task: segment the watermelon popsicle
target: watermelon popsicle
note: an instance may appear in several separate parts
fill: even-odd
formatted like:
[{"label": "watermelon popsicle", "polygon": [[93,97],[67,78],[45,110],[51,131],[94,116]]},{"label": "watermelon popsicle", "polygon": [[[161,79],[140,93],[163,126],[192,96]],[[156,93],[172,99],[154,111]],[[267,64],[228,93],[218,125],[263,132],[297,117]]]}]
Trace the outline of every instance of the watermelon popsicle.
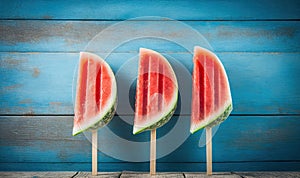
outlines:
[{"label": "watermelon popsicle", "polygon": [[85,52],[81,52],[79,62],[77,82],[76,89],[76,95],[74,113],[74,119],[73,134],[74,136],[84,131],[88,130],[92,131],[92,174],[95,175],[97,174],[97,129],[107,124],[112,118],[114,114],[116,109],[117,91],[116,81],[113,73],[111,69],[107,63],[103,59],[98,56],[94,54]]},{"label": "watermelon popsicle", "polygon": [[146,130],[151,130],[150,163],[150,174],[153,175],[155,174],[155,163],[156,155],[155,157],[156,147],[156,129],[162,126],[169,121],[174,112],[176,108],[178,96],[178,86],[176,77],[174,72],[172,68],[167,59],[157,52],[145,48],[141,48],[140,51],[139,67],[136,92],[135,114],[133,132],[135,134],[142,132]]},{"label": "watermelon popsicle", "polygon": [[194,65],[193,74],[192,99],[191,123],[190,132],[193,133],[205,127],[206,127],[206,134],[207,162],[207,174],[210,175],[212,174],[212,157],[211,128],[216,125],[227,119],[233,108],[231,95],[228,78],[225,69],[223,65],[217,56],[209,50],[196,46],[194,49],[194,54],[193,61]]}]

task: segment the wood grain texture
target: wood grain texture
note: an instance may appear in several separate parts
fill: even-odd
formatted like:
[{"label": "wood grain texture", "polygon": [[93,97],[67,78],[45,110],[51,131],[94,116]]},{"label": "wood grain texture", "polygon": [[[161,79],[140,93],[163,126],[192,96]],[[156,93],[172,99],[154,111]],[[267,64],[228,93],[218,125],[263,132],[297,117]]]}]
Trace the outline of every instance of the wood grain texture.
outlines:
[{"label": "wood grain texture", "polygon": [[184,178],[184,174],[179,172],[176,173],[172,172],[174,173],[166,172],[161,172],[154,175],[151,175],[147,172],[133,172],[125,171],[121,174],[120,178],[139,178],[141,177],[146,178],[150,178],[154,177],[159,178]]},{"label": "wood grain texture", "polygon": [[[0,86],[0,114],[4,115],[15,114],[33,115],[46,114],[73,114],[72,93],[72,85],[74,73],[78,60],[79,53],[0,53],[0,75],[2,79]],[[234,107],[233,114],[300,114],[300,83],[299,79],[300,73],[300,53],[225,53],[216,53],[223,63],[227,71],[231,86]],[[117,109],[117,114],[122,115],[133,115],[135,89],[134,84],[131,83],[132,73],[121,72],[127,61],[138,54],[135,53],[113,53],[106,59],[117,76],[117,83],[120,90],[118,91],[119,103]],[[190,114],[190,101],[192,61],[192,54],[184,53],[162,53],[169,59],[175,70],[178,80],[181,99],[177,108],[176,114]],[[135,68],[133,64],[126,67]],[[130,88],[124,88],[129,85],[134,85]],[[184,106],[181,102],[185,102]]]},{"label": "wood grain texture", "polygon": [[[115,178],[122,177],[120,178],[131,177],[152,177],[148,173],[144,172],[122,171],[124,172],[101,172],[96,176],[92,176],[90,172],[85,172],[79,171],[81,172],[0,172],[0,176],[4,178],[15,177],[29,178],[34,177],[45,177],[50,178],[63,177],[86,178]],[[294,178],[300,176],[300,172],[273,172],[268,172],[215,172],[210,178],[238,178],[242,177],[249,178],[263,178],[268,177],[272,178],[277,177]],[[161,178],[169,178],[167,177],[176,178],[184,178],[182,177],[191,178],[206,178],[207,176],[202,172],[159,172],[156,177]]]},{"label": "wood grain texture", "polygon": [[98,172],[97,176],[90,175],[92,174],[89,172],[83,172],[81,171],[77,173],[74,177],[75,178],[87,178],[85,177],[94,178],[92,177],[97,178],[95,177],[102,178],[119,178],[121,176],[121,172]]},{"label": "wood grain texture", "polygon": [[[248,162],[226,163],[214,163],[216,170],[219,170],[221,172],[225,172],[229,170],[234,171],[299,171],[300,162],[280,162],[276,161],[274,162]],[[45,162],[39,163],[20,163],[0,163],[1,171],[16,171],[14,170],[22,171],[30,171],[34,170],[39,171],[64,171],[68,170],[85,171],[91,171],[91,162],[81,163],[76,162],[68,163],[49,163]],[[158,163],[158,172],[180,172],[178,171],[187,172],[205,172],[205,163],[194,163]],[[119,172],[125,170],[135,171],[139,171],[149,172],[149,163],[135,163],[123,162],[121,163],[102,163],[103,167],[98,172],[110,172],[114,171]]]},{"label": "wood grain texture", "polygon": [[47,178],[53,178],[58,177],[65,178],[69,177],[68,178],[75,176],[77,172],[73,172],[69,171],[71,172],[0,172],[0,177],[3,178],[13,178],[17,177],[28,178],[38,177]]},{"label": "wood grain texture", "polygon": [[[216,52],[299,52],[300,46],[300,23],[296,21],[205,21],[189,21],[185,23],[205,37]],[[106,28],[118,22],[104,21],[51,21],[21,20],[0,20],[0,30],[2,35],[0,37],[0,51],[29,52],[78,52],[84,50],[88,43],[93,37]],[[132,40],[121,45],[119,41],[122,37],[134,34],[155,36],[160,36],[164,37],[170,27],[175,22],[167,21],[133,21],[128,23],[127,27],[123,29],[113,29],[119,33],[109,34],[104,38],[103,47],[92,50],[103,52],[108,52],[115,48],[114,52],[136,52],[141,46],[162,52],[184,52],[187,50],[179,45],[174,43],[174,41],[181,41],[191,34],[186,31],[186,27],[182,26],[177,28],[172,28],[172,32],[169,36],[173,42],[158,39],[146,38],[139,40]]]},{"label": "wood grain texture", "polygon": [[[164,17],[180,20],[204,36],[221,59],[228,73],[232,91],[234,109],[231,117],[222,124],[213,140],[213,149],[214,171],[271,171],[300,170],[300,157],[298,153],[300,148],[299,127],[300,101],[300,50],[300,2],[292,0],[280,1],[263,0],[259,2],[230,0],[226,1],[149,1],[141,3],[137,1],[72,1],[14,1],[2,0],[0,4],[0,126],[0,171],[91,171],[91,144],[83,134],[76,137],[71,136],[73,118],[72,89],[73,75],[78,58],[78,52],[83,51],[88,43],[93,37],[107,28],[125,19],[142,16],[162,16],[163,18],[146,18],[130,22],[128,28],[120,30],[125,32],[107,36],[101,49],[93,49],[101,54],[116,47],[107,60],[116,74],[130,58],[137,55],[141,46],[162,52],[170,59],[177,59],[179,63],[170,61],[175,70],[180,85],[185,86],[179,96],[188,100],[191,83],[180,71],[179,64],[184,66],[189,75],[192,69],[192,55],[184,48],[174,41],[187,40],[188,33],[182,28],[175,29],[170,35],[174,42],[155,38],[137,39],[126,42],[117,47],[120,37],[132,34],[145,34],[164,36],[170,31],[171,22]],[[198,147],[201,131],[188,137],[183,144],[170,154],[157,160],[157,171],[205,171],[205,147]],[[133,137],[131,133],[132,129],[131,123],[133,112],[135,87],[133,83],[128,90],[119,91],[118,96],[126,96],[119,100],[118,114],[107,127],[120,137],[137,142],[149,140],[149,134],[140,134]],[[100,164],[99,171],[149,171],[149,163],[125,162],[99,151]],[[177,121],[184,120],[183,135],[188,132],[190,105],[189,101],[181,100],[172,120],[163,127],[157,130],[158,139],[164,137],[175,125]],[[123,154],[130,150],[115,144],[106,131],[100,131],[99,138],[101,143],[106,143],[111,150]],[[118,85],[128,82],[129,73],[117,77]],[[158,144],[157,155],[171,144],[172,140],[163,144]],[[242,177],[261,176],[257,174],[245,173]],[[121,101],[128,101],[130,106],[124,109]],[[149,146],[143,151],[148,155]],[[131,152],[140,154],[141,150]],[[88,174],[76,174],[83,177]]]},{"label": "wood grain texture", "polygon": [[[83,134],[73,137],[71,133],[73,121],[72,117],[66,116],[54,117],[56,116],[32,117],[27,116],[19,117],[9,117],[0,117],[0,128],[0,163],[90,163],[91,157],[91,144]],[[299,116],[281,116],[242,117],[232,116],[222,124],[217,133],[213,138],[213,163],[234,162],[274,162],[280,160],[283,162],[295,162],[300,161],[300,157],[298,153],[300,146],[300,139],[299,135],[300,121]],[[198,147],[201,131],[188,137],[183,144],[170,154],[157,160],[157,163],[205,163],[205,147]],[[100,129],[98,134],[99,142],[102,142],[102,149],[109,148],[109,153],[120,154],[125,154],[129,156],[141,156],[145,153],[148,158],[149,152],[149,144],[136,149],[138,150],[128,149],[128,147],[112,137],[109,132],[104,129]],[[150,140],[149,133],[144,133],[134,136],[131,133],[133,127],[119,118],[115,117],[107,127],[113,134],[130,141],[136,142]],[[173,118],[170,122],[157,131],[157,155],[175,141],[171,139],[162,142],[158,139],[162,138],[171,131],[178,120]],[[103,163],[122,162],[122,160],[118,160],[103,152],[99,151],[98,156],[100,165],[99,170],[106,170],[105,165],[103,168]],[[180,118],[185,123],[182,127],[182,134],[188,134],[189,121],[189,117],[188,116]],[[122,118],[127,120],[133,117],[130,116]],[[195,166],[195,170],[199,171],[200,167]],[[214,165],[214,170],[219,171]],[[76,170],[75,168],[65,170]],[[146,169],[149,170],[149,163]],[[158,164],[156,169],[159,170]],[[179,138],[175,134],[174,137]],[[205,164],[203,168],[205,171]],[[138,151],[140,149],[144,151]]]},{"label": "wood grain texture", "polygon": [[101,178],[119,178],[121,176],[121,172],[98,172],[97,176],[92,176],[90,172],[83,172],[81,171],[77,173],[74,177],[75,178],[98,178],[96,177]]},{"label": "wood grain texture", "polygon": [[200,172],[192,173],[187,173],[189,172],[185,173],[184,174],[185,178],[209,178],[207,177],[212,178],[241,178],[241,176],[240,176],[235,173],[231,172],[232,173],[226,172],[214,172],[212,175],[208,176],[204,173]]},{"label": "wood grain texture", "polygon": [[141,3],[138,0],[122,2],[116,0],[110,1],[94,1],[90,0],[86,1],[80,1],[78,0],[70,2],[45,1],[39,0],[40,1],[29,2],[20,0],[14,1],[5,0],[0,2],[0,18],[5,19],[75,19],[84,20],[88,19],[107,20],[125,19],[142,16],[158,16],[167,17],[180,20],[248,20],[271,19],[300,19],[299,10],[300,5],[299,1],[288,0],[284,1],[276,0],[264,0],[259,2],[230,0],[228,1],[211,1],[207,0],[203,1],[173,1],[169,0],[161,1],[149,1]]},{"label": "wood grain texture", "polygon": [[289,178],[289,177],[293,178],[300,177],[300,173],[298,172],[281,172],[277,171],[279,172],[245,172],[235,173],[238,175],[245,178],[254,178],[252,177],[259,178],[267,178],[265,177],[274,178],[285,177]]}]

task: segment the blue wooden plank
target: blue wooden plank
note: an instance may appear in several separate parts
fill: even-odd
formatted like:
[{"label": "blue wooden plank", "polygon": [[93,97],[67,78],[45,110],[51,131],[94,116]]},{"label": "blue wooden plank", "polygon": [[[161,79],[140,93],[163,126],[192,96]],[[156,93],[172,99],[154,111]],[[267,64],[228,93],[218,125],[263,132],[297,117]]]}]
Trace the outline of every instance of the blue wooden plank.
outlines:
[{"label": "blue wooden plank", "polygon": [[[0,163],[20,163],[24,162],[31,163],[86,163],[91,161],[91,144],[83,134],[75,137],[71,135],[73,120],[71,116],[19,117],[2,117],[0,119],[0,156]],[[285,162],[300,161],[300,156],[298,153],[300,146],[300,121],[299,116],[231,116],[222,124],[213,138],[213,162],[271,162],[276,161]],[[149,132],[145,132],[137,135],[132,135],[132,125],[133,116],[123,116],[121,117],[114,117],[111,123],[105,128],[100,129],[98,134],[99,140],[99,162],[118,162],[147,161],[149,151]],[[199,143],[201,131],[190,136],[189,129],[190,116],[183,117],[174,117],[164,126],[158,129],[157,146],[157,162],[167,163],[205,163],[205,147],[198,147]],[[178,148],[173,142],[179,142]],[[124,121],[131,121],[130,125]],[[144,144],[140,142],[148,142]]]},{"label": "blue wooden plank", "polygon": [[[223,22],[215,21],[190,21],[185,23],[205,37],[215,51],[222,52],[299,52],[300,46],[300,23],[297,21],[230,21]],[[29,52],[76,52],[84,50],[90,40],[100,32],[109,26],[118,22],[88,21],[25,21],[21,20],[13,21],[2,20],[0,23],[1,34],[0,39],[0,51]],[[175,25],[173,21],[136,21],[129,22],[126,28],[107,30],[105,35],[103,34],[106,38],[100,42],[94,50],[101,52],[107,52],[116,48],[114,52],[136,52],[141,46],[148,47],[163,52],[186,52],[187,50],[183,48],[181,43],[188,43],[188,41],[193,41],[196,35],[191,32],[189,27],[182,25],[181,26]],[[166,40],[155,38],[145,38],[127,41],[120,41],[120,40],[133,34],[140,36],[159,36],[165,38],[169,38],[171,42]]]},{"label": "blue wooden plank", "polygon": [[[300,162],[239,162],[237,163],[213,163],[214,172],[244,171],[299,171],[300,167]],[[83,163],[71,162],[73,163],[0,163],[0,170],[3,171],[87,171],[91,172],[91,162]],[[206,171],[206,163],[157,163],[157,172],[177,172],[181,171],[188,172],[202,172],[201,174]],[[98,167],[98,172],[103,172],[128,171],[140,171],[149,172],[149,163],[101,163]]]},{"label": "blue wooden plank", "polygon": [[29,1],[15,0],[17,1],[2,0],[0,3],[0,18],[5,19],[88,19],[97,19],[106,20],[125,19],[142,16],[158,16],[167,17],[180,20],[246,20],[269,19],[300,19],[299,10],[300,5],[299,1],[289,0],[284,1],[276,0],[263,0],[258,2],[252,1],[239,1],[235,0],[223,1],[211,1],[207,0],[203,1],[172,1],[168,0],[164,1],[124,1],[124,2],[115,0],[111,1],[94,1],[90,0],[86,1],[82,1],[78,0],[74,1],[34,1]]},{"label": "blue wooden plank", "polygon": [[[298,21],[300,16],[300,2],[291,0],[285,1],[275,1],[265,0],[260,2],[232,1],[154,1],[141,3],[136,1],[122,2],[113,1],[107,2],[81,1],[71,2],[40,1],[31,2],[30,1],[0,1],[0,51],[5,52],[0,54],[0,115],[69,115],[73,115],[72,94],[73,73],[77,62],[78,51],[82,51],[92,37],[107,27],[121,20],[146,15],[157,15],[182,20],[206,37],[223,62],[228,72],[233,94],[234,108],[233,115],[219,129],[213,141],[214,171],[241,171],[300,170],[300,157],[298,153],[300,146],[299,128],[300,88],[299,82],[300,70],[299,54],[300,44],[300,25]],[[60,171],[73,170],[90,171],[91,163],[90,144],[83,135],[71,137],[72,116],[20,117],[9,117],[1,116],[0,121],[0,170],[11,171],[19,170],[23,171],[42,170]],[[168,55],[179,79],[182,88],[181,96],[188,101],[191,83],[180,69],[179,64],[185,66],[189,75],[192,69],[191,56],[180,44],[157,39],[144,39],[127,42],[115,49],[114,53],[107,59],[116,73],[131,57],[136,56],[139,46],[148,47]],[[158,160],[158,171],[205,171],[205,149],[198,146],[201,131],[188,137],[183,144],[170,154]],[[131,107],[127,108],[119,102],[118,114],[107,128],[119,137],[136,142],[149,141],[149,134],[145,133],[135,136],[131,134],[132,126],[124,121],[132,123],[133,111]],[[144,21],[132,21],[127,32],[107,36],[110,42],[115,43],[124,35],[143,31],[147,34],[161,34],[165,36],[170,29],[168,24],[173,23],[163,18],[144,18]],[[125,170],[148,171],[148,163],[132,163],[117,159],[104,152],[99,152],[100,171],[120,171]],[[158,131],[158,139],[164,138],[176,125],[177,121],[183,120],[182,134],[188,134],[190,107],[187,101],[182,100],[172,120]],[[101,129],[99,135],[100,143],[112,150],[121,154],[140,153],[125,146],[121,148],[119,143],[117,146],[107,130]],[[134,106],[134,86],[128,93],[119,92],[119,96],[126,96],[121,101],[130,101],[129,105]],[[183,28],[177,28],[173,35],[173,40],[187,39]],[[166,142],[158,142],[158,155],[175,141],[169,138]],[[130,75],[117,76],[118,84],[128,82]],[[102,52],[111,51],[111,46],[106,42],[103,48],[95,50]],[[146,147],[140,154],[148,154],[150,147]],[[45,53],[9,53],[11,52],[47,52]],[[275,116],[244,116],[249,115],[262,115],[269,114]],[[176,58],[180,63],[171,59]],[[186,116],[179,117],[180,113]]]},{"label": "blue wooden plank", "polygon": [[[0,75],[2,79],[0,86],[0,114],[25,114],[29,115],[40,114],[73,114],[72,87],[74,73],[78,59],[78,53],[0,53]],[[300,103],[298,102],[300,97],[300,87],[299,83],[300,69],[299,53],[217,53],[224,64],[227,70],[231,86],[234,106],[233,114],[300,114]],[[134,81],[137,72],[132,66],[138,67],[137,60],[129,60],[133,57],[137,57],[137,53],[113,53],[106,59],[116,74],[119,89],[118,93],[119,101],[117,112],[120,115],[124,115],[133,114],[134,98],[135,94]],[[190,110],[191,86],[192,54],[184,53],[162,53],[169,59],[175,70],[179,83],[180,99],[176,114],[189,114]],[[131,73],[128,72],[127,68],[132,68]],[[104,56],[100,52],[99,56]]]}]

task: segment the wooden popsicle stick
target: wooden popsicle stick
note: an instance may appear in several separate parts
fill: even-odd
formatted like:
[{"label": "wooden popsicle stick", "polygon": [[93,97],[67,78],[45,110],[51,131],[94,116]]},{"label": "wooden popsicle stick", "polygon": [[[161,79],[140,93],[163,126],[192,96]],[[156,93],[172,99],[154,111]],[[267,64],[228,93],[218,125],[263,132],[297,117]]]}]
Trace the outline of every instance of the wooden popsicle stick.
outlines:
[{"label": "wooden popsicle stick", "polygon": [[150,149],[150,175],[155,175],[156,173],[156,129],[152,129],[154,130],[151,130],[151,134]]},{"label": "wooden popsicle stick", "polygon": [[92,131],[92,175],[95,176],[97,175],[97,130],[98,129]]},{"label": "wooden popsicle stick", "polygon": [[212,128],[210,127],[206,127],[206,153],[207,175],[212,175]]}]

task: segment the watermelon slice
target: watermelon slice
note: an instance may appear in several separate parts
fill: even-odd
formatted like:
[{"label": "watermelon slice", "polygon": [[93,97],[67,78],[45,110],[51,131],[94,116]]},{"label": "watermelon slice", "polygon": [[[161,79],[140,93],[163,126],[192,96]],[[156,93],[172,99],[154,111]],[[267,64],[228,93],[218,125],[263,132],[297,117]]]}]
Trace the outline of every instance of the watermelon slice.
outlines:
[{"label": "watermelon slice", "polygon": [[193,75],[192,105],[191,119],[191,123],[190,132],[193,133],[207,126],[212,127],[220,123],[226,119],[229,115],[233,109],[230,89],[227,75],[225,70],[221,62],[217,56],[209,50],[196,46],[194,49],[194,56],[193,60],[194,64]]},{"label": "watermelon slice", "polygon": [[113,73],[111,69],[107,63],[103,59],[98,56],[94,54],[85,52],[80,52],[80,58],[78,72],[77,85],[75,105],[74,114],[75,112],[74,120],[73,135],[76,135],[88,129],[95,129],[103,126],[109,122],[112,118],[116,109],[117,91],[116,81]]},{"label": "watermelon slice", "polygon": [[178,86],[176,77],[174,72],[172,68],[167,59],[157,52],[145,48],[141,48],[140,51],[139,68],[138,75],[136,92],[135,115],[133,131],[133,134],[136,134],[146,130],[151,130],[160,127],[169,121],[174,112],[176,108],[178,96]]}]

